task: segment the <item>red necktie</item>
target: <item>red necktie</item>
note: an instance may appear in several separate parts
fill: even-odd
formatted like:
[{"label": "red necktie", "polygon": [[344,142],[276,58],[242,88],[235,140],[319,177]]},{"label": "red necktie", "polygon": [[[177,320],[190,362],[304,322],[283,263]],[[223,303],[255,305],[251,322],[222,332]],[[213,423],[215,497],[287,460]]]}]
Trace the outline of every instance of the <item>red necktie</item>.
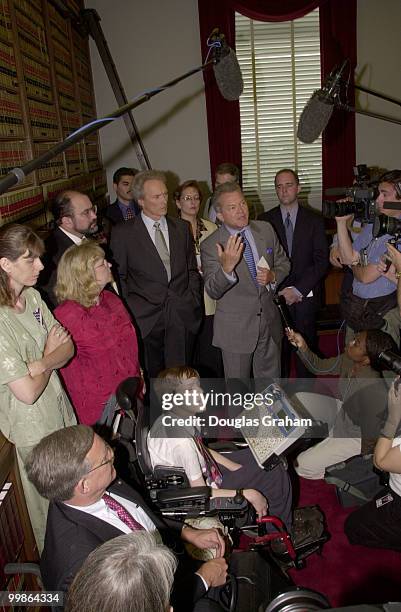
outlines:
[{"label": "red necktie", "polygon": [[116,513],[119,519],[127,526],[133,531],[138,530],[143,530],[144,528],[139,522],[135,520],[133,516],[117,501],[108,494],[104,494],[102,498],[107,506]]}]

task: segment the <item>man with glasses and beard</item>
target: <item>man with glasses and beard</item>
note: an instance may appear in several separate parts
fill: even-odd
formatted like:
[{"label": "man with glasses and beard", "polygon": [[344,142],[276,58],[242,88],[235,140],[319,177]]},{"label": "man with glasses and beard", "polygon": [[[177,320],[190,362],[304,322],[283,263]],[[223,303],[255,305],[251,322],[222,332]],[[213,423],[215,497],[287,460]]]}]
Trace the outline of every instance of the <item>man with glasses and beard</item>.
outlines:
[{"label": "man with glasses and beard", "polygon": [[45,254],[43,260],[44,268],[39,278],[38,286],[49,307],[54,308],[57,304],[56,298],[54,294],[54,288],[56,281],[58,263],[65,251],[74,244],[80,244],[85,238],[94,234],[98,231],[96,206],[92,204],[88,196],[76,191],[64,191],[57,195],[53,204],[52,211],[56,227],[45,241]]}]

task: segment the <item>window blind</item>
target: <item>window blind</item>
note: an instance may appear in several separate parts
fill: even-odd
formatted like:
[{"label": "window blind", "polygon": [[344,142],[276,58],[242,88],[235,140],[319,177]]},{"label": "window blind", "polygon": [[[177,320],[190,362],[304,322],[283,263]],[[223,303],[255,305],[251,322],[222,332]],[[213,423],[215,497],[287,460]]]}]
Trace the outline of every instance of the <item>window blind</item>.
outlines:
[{"label": "window blind", "polygon": [[285,22],[257,22],[236,12],[236,52],[244,80],[244,91],[240,99],[243,187],[248,199],[258,210],[271,208],[277,204],[274,186],[274,176],[278,169],[285,167],[293,168],[299,173],[302,186],[301,198],[316,208],[321,208],[322,170],[322,147],[321,138],[311,144],[301,143],[296,136],[299,116],[313,91],[321,87],[320,53],[319,8],[299,19]]}]

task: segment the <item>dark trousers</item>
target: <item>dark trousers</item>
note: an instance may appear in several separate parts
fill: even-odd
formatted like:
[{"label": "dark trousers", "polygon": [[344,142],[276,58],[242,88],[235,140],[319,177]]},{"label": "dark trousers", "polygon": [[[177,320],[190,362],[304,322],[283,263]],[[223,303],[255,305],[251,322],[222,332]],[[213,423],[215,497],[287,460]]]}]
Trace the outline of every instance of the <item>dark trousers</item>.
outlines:
[{"label": "dark trousers", "polygon": [[[350,543],[369,547],[378,548],[389,549],[397,551],[401,551],[401,497],[389,488],[387,488],[379,493],[376,498],[361,507],[350,515],[345,522],[344,529]],[[378,508],[375,501],[388,493],[391,494],[394,500]]]},{"label": "dark trousers", "polygon": [[148,377],[153,378],[157,377],[158,373],[166,368],[187,365],[191,365],[195,336],[182,326],[178,326],[166,321],[163,312],[151,331],[143,340],[145,364]]},{"label": "dark trousers", "polygon": [[[304,338],[311,350],[315,352],[318,344],[317,338],[316,321],[316,316],[317,308],[313,298],[304,298],[302,302],[289,306],[288,310],[293,322],[295,331],[298,331]],[[295,353],[295,365],[297,378],[310,378],[315,376],[306,367],[302,361],[297,355],[294,349],[285,336],[282,343],[282,378],[289,378],[291,363],[291,357]]]},{"label": "dark trousers", "polygon": [[235,462],[240,463],[243,467],[235,471],[230,471],[223,466],[219,466],[221,470],[223,477],[221,488],[229,489],[246,488],[252,488],[257,490],[265,496],[268,502],[268,510],[269,514],[279,517],[285,524],[288,530],[291,531],[292,517],[291,509],[292,501],[292,491],[290,479],[288,473],[281,464],[269,471],[260,468],[256,462],[249,448],[229,453],[228,458]]},{"label": "dark trousers", "polygon": [[213,346],[213,326],[214,316],[210,315],[204,317],[199,331],[196,337],[194,355],[193,359],[195,368],[199,371],[200,376],[204,378],[224,378],[224,372],[222,356],[220,348]]}]

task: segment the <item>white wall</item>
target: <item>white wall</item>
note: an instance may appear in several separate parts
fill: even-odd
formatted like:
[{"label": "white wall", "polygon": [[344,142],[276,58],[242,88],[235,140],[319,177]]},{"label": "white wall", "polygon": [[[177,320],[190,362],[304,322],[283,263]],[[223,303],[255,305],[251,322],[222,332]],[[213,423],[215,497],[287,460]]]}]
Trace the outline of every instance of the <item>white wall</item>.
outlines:
[{"label": "white wall", "polygon": [[[393,97],[401,101],[401,38],[400,34],[401,14],[401,0],[358,0],[357,35],[358,46],[357,51],[358,56],[357,82],[361,85]],[[361,115],[357,115],[356,124],[356,151],[357,163],[363,163],[388,169],[401,168],[401,126]],[[362,109],[401,119],[401,107],[367,94],[358,93],[358,105]]]},{"label": "white wall", "polygon": [[[86,0],[86,6],[97,11],[101,19],[101,25],[129,101],[139,94],[163,84],[202,64],[198,20],[197,0],[169,0],[165,2],[158,0]],[[177,175],[176,182],[193,178],[210,183],[210,173],[203,77],[201,72],[158,95],[132,112],[153,168],[171,171]],[[104,165],[107,170],[109,189],[113,195],[111,179],[114,170],[121,166],[140,168],[123,120],[119,119],[100,131],[101,145]],[[91,55],[98,117],[104,116],[118,107],[95,45],[91,40]]]},{"label": "white wall", "polygon": [[[130,100],[145,90],[162,84],[202,63],[200,54],[197,0],[146,0],[86,0],[87,7],[96,9],[101,18],[101,24],[127,95]],[[210,184],[210,174],[205,101],[202,75],[198,74],[160,94],[134,111],[134,116],[153,167],[174,172],[180,181],[193,177]],[[401,0],[358,0],[357,34],[358,40],[358,64],[357,73],[360,84],[393,96],[401,100],[401,79],[400,68],[401,46],[400,26],[401,22]],[[401,126],[357,115],[356,126],[357,163],[380,166],[391,169],[401,167]],[[122,119],[100,130],[103,157],[112,194],[111,175],[116,168],[123,165],[139,167]],[[106,115],[117,107],[113,94],[95,46],[91,41],[91,52],[98,116]],[[358,104],[363,108],[401,118],[401,108],[365,94],[358,94]]]}]

